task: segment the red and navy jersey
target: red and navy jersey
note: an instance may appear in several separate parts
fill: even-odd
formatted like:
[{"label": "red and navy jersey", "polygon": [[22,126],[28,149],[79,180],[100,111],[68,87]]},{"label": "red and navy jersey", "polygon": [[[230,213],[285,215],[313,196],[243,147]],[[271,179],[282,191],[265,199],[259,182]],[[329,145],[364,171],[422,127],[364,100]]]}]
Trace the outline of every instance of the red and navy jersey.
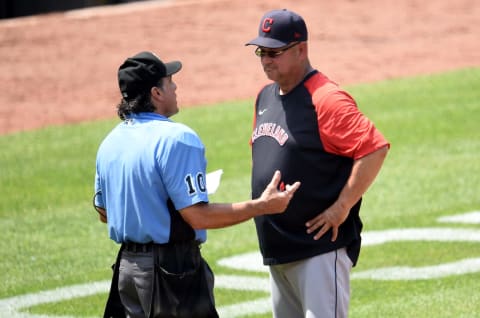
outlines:
[{"label": "red and navy jersey", "polygon": [[319,240],[313,240],[314,233],[307,235],[305,223],[323,211],[335,202],[350,175],[354,161],[389,144],[369,119],[360,112],[353,98],[318,71],[312,71],[297,87],[287,94],[280,96],[279,87],[275,82],[266,86],[258,94],[255,105],[254,126],[250,142],[252,147],[252,198],[259,197],[271,179],[275,170],[280,170],[282,174],[282,182],[288,185],[301,180],[301,186],[296,192],[285,213],[276,215],[264,215],[255,218],[260,248],[266,265],[282,264],[310,257],[346,246],[350,257],[355,265],[360,251],[360,235],[362,224],[359,215],[361,200],[352,208],[346,221],[341,225],[336,242],[331,242],[331,230]]}]

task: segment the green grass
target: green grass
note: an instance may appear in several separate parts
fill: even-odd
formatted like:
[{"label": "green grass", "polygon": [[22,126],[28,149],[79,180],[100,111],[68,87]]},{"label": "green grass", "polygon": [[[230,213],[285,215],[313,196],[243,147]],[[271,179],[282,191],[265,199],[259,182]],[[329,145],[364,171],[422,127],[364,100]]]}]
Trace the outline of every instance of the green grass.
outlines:
[{"label": "green grass", "polygon": [[[0,299],[66,286],[110,279],[111,271],[109,267],[114,260],[118,247],[108,239],[105,226],[98,221],[96,213],[91,207],[96,151],[99,143],[118,120],[113,119],[0,136],[0,229],[2,233],[0,244]],[[449,73],[346,87],[355,98],[361,110],[370,117],[393,145],[384,166],[374,185],[365,196],[362,213],[366,231],[397,228],[450,227],[479,229],[479,225],[440,224],[435,220],[441,216],[480,210],[480,128],[480,68],[461,70]],[[352,280],[351,317],[480,317],[480,295],[478,291],[479,273],[430,280],[397,281]],[[206,145],[209,172],[221,168],[224,172],[221,187],[210,199],[217,202],[247,200],[250,192],[250,149],[248,143],[250,134],[253,100],[184,109],[172,119],[185,123],[196,130]],[[356,271],[389,266],[427,266],[480,256],[479,243],[392,242],[382,245],[364,247]],[[258,250],[254,225],[250,221],[237,226],[209,231],[209,240],[201,250],[216,274],[236,274],[267,277],[263,274],[228,269],[217,264],[220,258]],[[35,314],[87,317],[101,316],[106,294],[100,294],[30,307]],[[266,293],[216,289],[218,306],[265,297]],[[248,316],[266,318],[271,314]]]}]

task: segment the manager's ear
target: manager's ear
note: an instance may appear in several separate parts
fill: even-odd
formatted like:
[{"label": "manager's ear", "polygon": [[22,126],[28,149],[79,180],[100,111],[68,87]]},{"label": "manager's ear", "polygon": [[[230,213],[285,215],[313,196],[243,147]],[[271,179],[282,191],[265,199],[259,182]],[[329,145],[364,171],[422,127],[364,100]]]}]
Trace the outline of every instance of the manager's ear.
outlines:
[{"label": "manager's ear", "polygon": [[298,51],[300,56],[304,58],[308,58],[308,45],[306,41],[302,41],[298,46]]}]

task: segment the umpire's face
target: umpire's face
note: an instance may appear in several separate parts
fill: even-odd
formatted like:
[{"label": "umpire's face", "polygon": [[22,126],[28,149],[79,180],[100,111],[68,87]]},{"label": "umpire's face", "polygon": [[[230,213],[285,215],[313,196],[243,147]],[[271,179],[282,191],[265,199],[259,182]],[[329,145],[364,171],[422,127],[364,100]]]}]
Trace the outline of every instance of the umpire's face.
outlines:
[{"label": "umpire's face", "polygon": [[161,79],[161,85],[156,87],[152,87],[151,91],[152,101],[156,107],[156,112],[167,117],[175,115],[178,111],[176,91],[177,87],[171,76],[168,76]]}]

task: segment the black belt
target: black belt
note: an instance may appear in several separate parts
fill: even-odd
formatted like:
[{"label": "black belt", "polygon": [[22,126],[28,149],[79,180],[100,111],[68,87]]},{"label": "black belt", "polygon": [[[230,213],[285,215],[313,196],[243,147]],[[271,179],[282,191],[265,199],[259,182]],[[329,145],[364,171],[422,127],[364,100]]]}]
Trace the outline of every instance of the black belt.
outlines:
[{"label": "black belt", "polygon": [[145,243],[126,242],[125,244],[124,242],[125,250],[127,251],[137,253],[145,253],[152,252],[155,244],[153,242]]},{"label": "black belt", "polygon": [[123,243],[124,247],[124,250],[127,251],[137,253],[146,253],[154,251],[154,247],[161,248],[166,248],[171,247],[177,244],[184,245],[194,245],[199,246],[201,242],[195,241],[187,241],[189,242],[170,243],[158,244],[153,242],[143,243],[127,242]]}]

